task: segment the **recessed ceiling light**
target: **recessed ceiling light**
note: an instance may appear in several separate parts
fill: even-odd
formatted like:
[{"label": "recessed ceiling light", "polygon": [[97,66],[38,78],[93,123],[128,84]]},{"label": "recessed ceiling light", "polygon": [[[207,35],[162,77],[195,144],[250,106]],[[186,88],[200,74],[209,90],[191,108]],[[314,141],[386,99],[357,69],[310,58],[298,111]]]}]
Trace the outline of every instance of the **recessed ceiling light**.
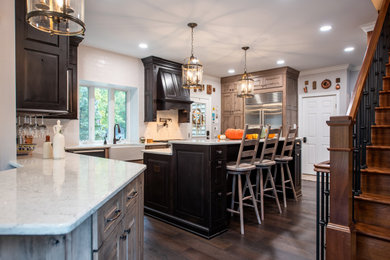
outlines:
[{"label": "recessed ceiling light", "polygon": [[332,27],[331,25],[325,25],[320,27],[320,31],[323,32],[329,31],[333,28]]},{"label": "recessed ceiling light", "polygon": [[139,46],[139,48],[143,49],[147,49],[148,47],[149,46],[145,43],[140,43]]},{"label": "recessed ceiling light", "polygon": [[285,63],[285,61],[283,60],[278,60],[276,63],[279,65],[281,65]]},{"label": "recessed ceiling light", "polygon": [[346,52],[350,52],[354,51],[355,48],[353,47],[347,47],[343,50]]},{"label": "recessed ceiling light", "polygon": [[234,69],[230,69],[229,68],[228,73],[232,74],[236,72],[235,71]]}]

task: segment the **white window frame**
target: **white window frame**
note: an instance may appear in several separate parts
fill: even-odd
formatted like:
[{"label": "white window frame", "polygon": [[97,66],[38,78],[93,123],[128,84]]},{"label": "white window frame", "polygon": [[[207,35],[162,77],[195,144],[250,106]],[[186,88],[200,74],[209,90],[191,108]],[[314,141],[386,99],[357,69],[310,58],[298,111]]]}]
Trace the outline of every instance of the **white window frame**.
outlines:
[{"label": "white window frame", "polygon": [[88,87],[88,93],[89,103],[88,101],[89,113],[88,115],[89,119],[89,140],[80,140],[80,133],[78,137],[80,143],[101,143],[105,140],[95,140],[95,88],[106,89],[108,90],[108,128],[107,143],[112,144],[113,142],[114,131],[115,119],[115,101],[114,97],[115,91],[121,91],[126,92],[126,139],[120,139],[128,143],[130,134],[130,122],[129,118],[130,112],[130,90],[127,90],[119,88],[98,86],[92,86],[88,84],[80,84],[79,88],[80,87]]}]

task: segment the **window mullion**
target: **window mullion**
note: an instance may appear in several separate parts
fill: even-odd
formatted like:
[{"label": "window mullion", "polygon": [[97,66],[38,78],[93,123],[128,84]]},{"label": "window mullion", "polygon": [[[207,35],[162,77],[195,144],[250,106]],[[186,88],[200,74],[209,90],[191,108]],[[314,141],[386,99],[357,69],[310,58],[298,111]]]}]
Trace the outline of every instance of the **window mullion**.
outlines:
[{"label": "window mullion", "polygon": [[95,140],[95,91],[94,87],[90,87],[88,88],[89,90],[89,125],[89,141],[92,142]]},{"label": "window mullion", "polygon": [[108,131],[109,135],[109,140],[113,140],[114,134],[115,116],[115,104],[114,91],[116,90],[110,89],[109,90],[109,98],[108,107],[109,111],[108,116],[109,127]]}]

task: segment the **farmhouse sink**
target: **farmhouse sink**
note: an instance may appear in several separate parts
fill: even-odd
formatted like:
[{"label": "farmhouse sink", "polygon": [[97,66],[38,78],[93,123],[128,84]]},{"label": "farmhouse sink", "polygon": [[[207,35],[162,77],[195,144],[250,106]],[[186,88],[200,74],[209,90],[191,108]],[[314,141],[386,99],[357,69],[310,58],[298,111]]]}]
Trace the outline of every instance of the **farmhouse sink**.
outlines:
[{"label": "farmhouse sink", "polygon": [[143,159],[143,155],[142,150],[146,149],[145,148],[145,145],[135,145],[137,144],[131,145],[122,144],[120,145],[112,145],[109,149],[109,158],[112,159],[118,160],[129,161],[141,160]]}]

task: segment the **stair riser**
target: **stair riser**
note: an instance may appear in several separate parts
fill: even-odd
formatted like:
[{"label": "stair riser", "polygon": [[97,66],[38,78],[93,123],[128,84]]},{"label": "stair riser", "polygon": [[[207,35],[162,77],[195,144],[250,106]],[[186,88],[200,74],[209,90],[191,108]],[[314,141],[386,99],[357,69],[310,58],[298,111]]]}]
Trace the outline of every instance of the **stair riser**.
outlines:
[{"label": "stair riser", "polygon": [[383,90],[388,91],[390,90],[390,78],[386,79],[383,79]]},{"label": "stair riser", "polygon": [[355,218],[357,222],[388,228],[390,228],[390,221],[388,220],[390,215],[390,205],[386,204],[383,204],[371,201],[366,201],[355,199]]},{"label": "stair riser", "polygon": [[361,182],[362,192],[365,193],[369,193],[381,195],[390,196],[390,175],[382,174],[368,173],[364,173],[363,171],[362,176]]},{"label": "stair riser", "polygon": [[390,254],[390,242],[388,241],[375,238],[367,236],[361,234],[357,234],[356,239],[357,244],[356,247],[357,252],[356,253],[356,259],[361,260],[366,259],[364,260],[371,259],[387,259]]},{"label": "stair riser", "polygon": [[386,168],[390,168],[390,149],[385,149],[387,150],[381,149],[377,149],[367,148],[367,163],[368,167],[373,167],[382,168],[380,167]]},{"label": "stair riser", "polygon": [[[390,76],[390,66],[386,66],[386,76]],[[390,60],[390,55],[389,58]]]},{"label": "stair riser", "polygon": [[379,106],[382,107],[390,107],[390,94],[386,93],[385,95],[385,93],[381,93],[379,96]]},{"label": "stair riser", "polygon": [[390,125],[390,110],[386,109],[382,109],[380,110],[376,110],[375,113],[375,121],[377,125]]},{"label": "stair riser", "polygon": [[373,145],[386,146],[390,146],[390,127],[388,128],[372,128],[371,131],[371,140]]}]

